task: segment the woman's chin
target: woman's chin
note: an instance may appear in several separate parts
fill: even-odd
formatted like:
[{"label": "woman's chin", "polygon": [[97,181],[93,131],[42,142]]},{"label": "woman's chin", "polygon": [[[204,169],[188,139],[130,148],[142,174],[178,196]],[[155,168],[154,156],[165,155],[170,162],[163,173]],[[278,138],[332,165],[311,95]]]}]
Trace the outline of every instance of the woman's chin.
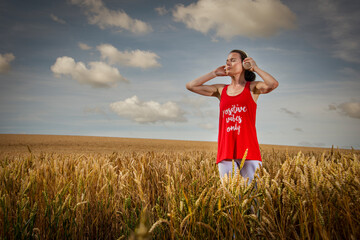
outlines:
[{"label": "woman's chin", "polygon": [[226,73],[228,75],[226,76],[231,76],[231,77],[241,74],[241,72],[236,72],[230,71]]}]

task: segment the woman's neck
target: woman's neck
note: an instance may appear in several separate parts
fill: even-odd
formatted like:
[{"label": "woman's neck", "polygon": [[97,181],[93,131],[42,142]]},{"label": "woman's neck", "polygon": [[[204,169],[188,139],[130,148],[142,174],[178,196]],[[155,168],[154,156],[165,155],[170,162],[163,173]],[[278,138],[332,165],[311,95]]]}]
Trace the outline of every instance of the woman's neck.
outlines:
[{"label": "woman's neck", "polygon": [[240,86],[238,85],[244,86],[246,82],[244,75],[244,72],[240,73],[242,74],[236,74],[238,75],[231,76],[231,84],[229,85],[236,86]]}]

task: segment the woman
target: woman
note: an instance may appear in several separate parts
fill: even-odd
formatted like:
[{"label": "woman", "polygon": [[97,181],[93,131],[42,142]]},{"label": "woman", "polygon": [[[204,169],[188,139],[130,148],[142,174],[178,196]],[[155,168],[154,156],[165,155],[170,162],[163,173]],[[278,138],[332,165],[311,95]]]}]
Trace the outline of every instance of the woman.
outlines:
[{"label": "woman", "polygon": [[[225,176],[231,176],[232,172],[232,160],[236,162],[235,171],[240,167],[241,161],[247,149],[247,157],[243,167],[239,173],[245,178],[249,177],[249,183],[253,179],[255,171],[262,163],[255,125],[256,116],[257,100],[260,94],[267,94],[276,88],[279,84],[277,80],[269,74],[258,67],[253,59],[247,56],[246,52],[239,50],[233,50],[229,54],[225,65],[219,67],[213,71],[187,83],[185,88],[200,95],[217,97],[220,101],[219,128],[217,162],[221,180]],[[231,82],[229,85],[221,84],[205,85],[205,83],[214,78],[222,76],[231,76]],[[256,72],[264,81],[254,81],[256,76]],[[244,70],[244,66],[249,66],[248,70]]]}]

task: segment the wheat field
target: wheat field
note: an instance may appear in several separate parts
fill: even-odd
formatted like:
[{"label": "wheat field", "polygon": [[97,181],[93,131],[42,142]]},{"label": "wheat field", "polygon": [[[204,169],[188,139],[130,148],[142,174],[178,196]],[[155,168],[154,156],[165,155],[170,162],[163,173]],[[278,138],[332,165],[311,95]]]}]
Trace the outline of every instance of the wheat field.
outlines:
[{"label": "wheat field", "polygon": [[2,135],[0,141],[0,239],[7,239],[360,239],[360,166],[358,150],[327,149],[283,146],[260,145],[264,164],[257,172],[255,179],[251,184],[237,175],[221,183],[216,164],[216,142],[174,141],[167,140],[35,135]]}]

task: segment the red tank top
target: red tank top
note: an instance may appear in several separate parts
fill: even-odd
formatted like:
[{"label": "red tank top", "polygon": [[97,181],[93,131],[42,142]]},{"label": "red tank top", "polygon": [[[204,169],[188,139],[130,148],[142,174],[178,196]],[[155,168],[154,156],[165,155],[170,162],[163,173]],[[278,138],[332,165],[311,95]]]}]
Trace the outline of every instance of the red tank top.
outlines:
[{"label": "red tank top", "polygon": [[217,163],[218,163],[226,159],[230,160],[233,159],[242,159],[247,148],[248,150],[246,160],[258,160],[262,161],[258,142],[255,124],[256,118],[256,113],[257,105],[253,99],[250,90],[250,82],[247,82],[243,91],[239,94],[235,96],[231,96],[227,95],[228,84],[223,88],[220,101],[219,126],[218,144]]}]

